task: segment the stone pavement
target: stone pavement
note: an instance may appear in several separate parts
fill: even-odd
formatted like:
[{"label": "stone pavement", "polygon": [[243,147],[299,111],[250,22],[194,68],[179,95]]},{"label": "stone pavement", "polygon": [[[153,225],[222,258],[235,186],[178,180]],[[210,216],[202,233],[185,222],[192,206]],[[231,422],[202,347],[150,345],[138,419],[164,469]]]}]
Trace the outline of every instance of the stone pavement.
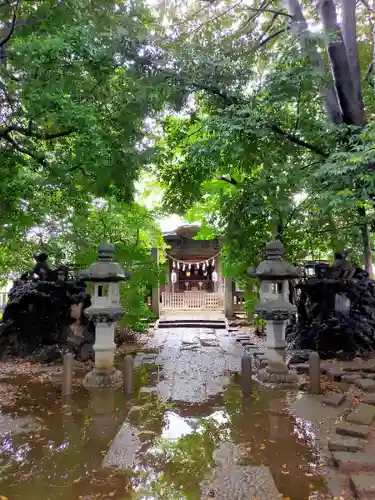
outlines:
[{"label": "stone pavement", "polygon": [[[294,410],[297,417],[308,420],[314,424],[316,437],[323,445],[328,447],[327,458],[337,469],[331,472],[336,482],[336,494],[345,499],[354,497],[363,500],[375,499],[375,364],[374,360],[330,364],[322,363],[322,372],[326,373],[329,379],[341,383],[342,393],[334,393],[324,396],[308,396],[294,403]],[[353,399],[351,391],[354,385],[362,393]],[[299,370],[304,371],[303,365],[299,365]]]},{"label": "stone pavement", "polygon": [[[146,364],[153,364],[159,367],[155,390],[159,401],[168,401],[187,403],[200,403],[222,392],[229,383],[231,374],[240,372],[241,357],[244,352],[243,339],[236,341],[234,328],[229,334],[227,328],[205,328],[203,322],[224,321],[224,317],[215,313],[205,314],[199,318],[202,322],[201,328],[156,328],[146,348],[157,353],[139,353],[135,359],[135,366]],[[233,459],[236,449],[235,445],[224,443],[216,451],[217,467],[213,468],[212,473],[201,485],[202,498],[212,498],[230,500],[248,500],[253,497],[262,500],[272,500],[280,498],[271,473],[267,467],[256,467],[237,465]],[[125,421],[113,442],[103,462],[103,467],[127,468],[131,467],[140,448],[137,430]],[[186,319],[186,314],[175,314],[162,318],[168,321]],[[146,388],[148,392],[153,388]]]}]

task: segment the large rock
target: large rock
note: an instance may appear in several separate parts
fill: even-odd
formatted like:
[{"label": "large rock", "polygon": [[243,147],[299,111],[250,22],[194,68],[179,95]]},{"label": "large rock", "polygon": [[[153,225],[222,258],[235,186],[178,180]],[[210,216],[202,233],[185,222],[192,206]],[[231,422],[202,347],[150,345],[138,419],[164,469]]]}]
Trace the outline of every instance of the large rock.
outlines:
[{"label": "large rock", "polygon": [[[8,356],[26,358],[35,361],[45,363],[54,362],[60,359],[66,350],[71,350],[79,359],[80,345],[85,339],[77,336],[70,326],[76,321],[72,316],[73,305],[78,305],[74,314],[91,304],[90,299],[83,287],[74,282],[18,281],[11,290],[9,294],[9,299],[3,315],[3,321],[0,325],[0,357]],[[91,329],[88,322],[82,315],[81,319],[83,331]],[[88,343],[92,343],[92,334]]]},{"label": "large rock", "polygon": [[[353,279],[347,280],[326,277],[318,278],[310,278],[296,286],[300,291],[297,309],[298,314],[294,323],[287,328],[287,341],[291,350],[310,349],[319,352],[321,359],[337,358],[341,360],[353,359],[356,355],[367,356],[375,351],[375,320],[374,316],[375,304],[375,282],[371,280],[366,272],[357,268]],[[336,296],[343,296],[350,300],[350,309],[346,312],[336,310]]]}]

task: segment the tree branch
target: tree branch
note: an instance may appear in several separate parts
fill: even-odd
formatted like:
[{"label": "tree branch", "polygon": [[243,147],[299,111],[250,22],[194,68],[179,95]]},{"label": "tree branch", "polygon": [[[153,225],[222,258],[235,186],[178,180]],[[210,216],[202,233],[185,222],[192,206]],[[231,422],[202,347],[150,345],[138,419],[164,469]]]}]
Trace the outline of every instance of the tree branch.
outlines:
[{"label": "tree branch", "polygon": [[246,7],[246,11],[247,10],[253,11],[257,13],[261,13],[266,12],[284,16],[288,18],[293,18],[293,16],[288,13],[281,10],[272,9],[266,8],[261,8],[261,7],[258,9],[251,7]]},{"label": "tree branch", "polygon": [[266,38],[267,39],[262,40],[256,48],[255,50],[256,50],[262,47],[272,40],[272,39],[285,32],[289,30],[290,28],[291,27],[287,26],[275,32]]},{"label": "tree branch", "polygon": [[39,157],[36,153],[25,148],[19,144],[10,136],[9,132],[7,132],[3,137],[7,142],[13,146],[15,150],[30,157],[36,161],[41,164],[43,164],[43,158]]},{"label": "tree branch", "polygon": [[260,9],[256,9],[256,13],[250,16],[243,24],[240,28],[241,30],[249,24],[250,24],[252,20],[254,20],[257,16],[259,14],[264,11],[262,10],[265,8],[266,8],[269,3],[270,3],[269,0],[263,0],[259,8]]},{"label": "tree branch", "polygon": [[51,140],[62,137],[67,136],[77,131],[73,128],[53,133],[48,134],[35,131],[31,130],[30,126],[26,127],[28,128],[12,125],[2,130],[0,128],[0,137],[12,132],[16,132],[23,135],[28,137],[32,137],[44,140]]},{"label": "tree branch", "polygon": [[223,99],[228,105],[231,105],[239,103],[241,101],[235,96],[231,95],[219,88],[218,87],[198,82],[193,82],[192,84],[195,88],[200,90],[204,90]]},{"label": "tree branch", "polygon": [[238,185],[238,182],[232,177],[229,178],[224,176],[218,176],[217,175],[216,180],[220,180],[236,186]]},{"label": "tree branch", "polygon": [[328,157],[330,155],[318,146],[311,144],[302,139],[299,138],[293,134],[283,131],[278,125],[272,124],[268,126],[272,131],[279,135],[283,136],[291,142],[297,145],[305,148],[319,155],[324,157]]},{"label": "tree branch", "polygon": [[13,13],[11,24],[8,34],[0,41],[0,47],[4,46],[9,40],[11,37],[14,31],[17,17],[19,7],[21,0],[17,0],[16,3]]}]

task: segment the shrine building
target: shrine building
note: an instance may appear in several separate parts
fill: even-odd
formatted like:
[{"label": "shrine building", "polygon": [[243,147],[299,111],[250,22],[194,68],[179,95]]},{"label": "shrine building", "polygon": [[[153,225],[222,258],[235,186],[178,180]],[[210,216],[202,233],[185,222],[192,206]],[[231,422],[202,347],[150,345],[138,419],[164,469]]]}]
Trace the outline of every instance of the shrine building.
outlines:
[{"label": "shrine building", "polygon": [[166,284],[153,293],[153,309],[158,317],[160,311],[166,310],[210,310],[225,311],[228,317],[234,314],[234,302],[239,307],[243,300],[243,293],[236,290],[233,280],[223,278],[221,271],[220,248],[220,238],[209,240],[199,240],[195,238],[199,230],[199,225],[185,224],[170,232],[164,233],[164,238],[168,247],[166,251],[167,262],[166,266],[167,280]]}]

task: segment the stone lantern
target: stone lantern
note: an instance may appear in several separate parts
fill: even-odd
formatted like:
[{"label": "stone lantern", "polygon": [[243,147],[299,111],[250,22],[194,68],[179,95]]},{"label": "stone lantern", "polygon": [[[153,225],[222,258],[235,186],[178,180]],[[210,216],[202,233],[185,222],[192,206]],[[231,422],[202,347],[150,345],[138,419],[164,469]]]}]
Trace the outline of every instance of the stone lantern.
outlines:
[{"label": "stone lantern", "polygon": [[102,243],[98,249],[98,256],[99,262],[93,264],[86,270],[82,272],[80,276],[82,280],[93,283],[91,306],[83,312],[89,319],[95,323],[95,343],[93,347],[95,354],[95,365],[93,371],[87,374],[84,380],[84,385],[91,388],[98,387],[102,388],[119,386],[122,382],[122,373],[114,369],[114,356],[115,346],[114,339],[116,322],[122,318],[124,310],[120,303],[120,293],[119,282],[128,279],[128,275],[117,262],[113,262],[115,248],[112,244]]},{"label": "stone lantern", "polygon": [[288,371],[285,362],[285,331],[288,319],[292,316],[296,309],[289,301],[289,280],[293,279],[299,276],[298,270],[288,262],[282,260],[283,249],[283,245],[280,241],[275,240],[269,242],[266,246],[266,260],[262,261],[255,270],[250,268],[247,274],[260,280],[260,301],[255,310],[256,313],[266,321],[267,349],[267,368],[259,370],[258,376],[261,381],[275,383],[293,383],[297,378],[296,374]]}]

